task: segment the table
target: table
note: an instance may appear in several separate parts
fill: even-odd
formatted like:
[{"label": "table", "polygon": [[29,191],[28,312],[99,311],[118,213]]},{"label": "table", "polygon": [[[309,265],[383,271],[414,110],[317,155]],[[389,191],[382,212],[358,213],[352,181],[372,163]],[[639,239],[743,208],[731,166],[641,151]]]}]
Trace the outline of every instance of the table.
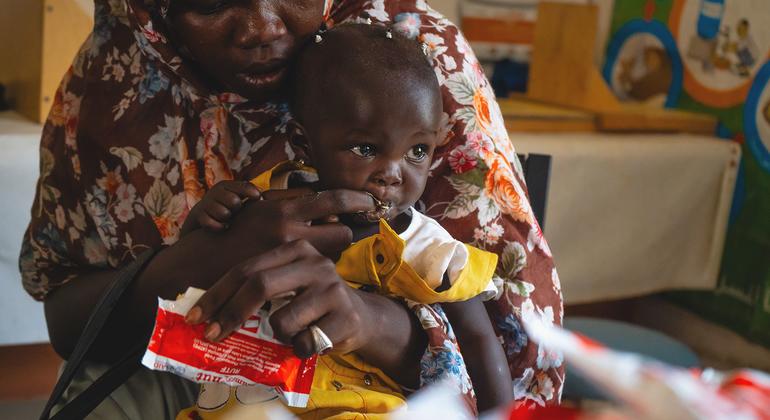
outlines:
[{"label": "table", "polygon": [[511,132],[511,138],[518,153],[545,153],[553,156],[551,177],[545,217],[545,235],[553,252],[566,303],[574,304],[633,297],[672,289],[713,289],[717,281],[740,154],[740,146],[733,142],[703,136],[670,134],[542,133]]},{"label": "table", "polygon": [[0,345],[37,343],[48,341],[48,337],[42,304],[34,301],[22,288],[18,267],[18,260],[22,237],[30,218],[30,208],[34,198],[35,187],[39,172],[38,149],[43,126],[29,122],[14,112],[0,112],[0,182],[0,220],[4,223],[0,229]]}]

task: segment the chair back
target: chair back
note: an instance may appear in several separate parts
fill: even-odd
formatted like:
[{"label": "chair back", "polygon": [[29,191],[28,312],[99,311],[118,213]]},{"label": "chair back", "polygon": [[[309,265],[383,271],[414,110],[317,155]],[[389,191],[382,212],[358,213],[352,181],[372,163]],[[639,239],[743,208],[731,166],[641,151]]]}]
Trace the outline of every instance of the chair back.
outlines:
[{"label": "chair back", "polygon": [[552,158],[550,155],[536,154],[517,154],[523,169],[525,181],[527,186],[530,205],[537,220],[542,230],[545,231],[545,213],[551,168],[551,162]]}]

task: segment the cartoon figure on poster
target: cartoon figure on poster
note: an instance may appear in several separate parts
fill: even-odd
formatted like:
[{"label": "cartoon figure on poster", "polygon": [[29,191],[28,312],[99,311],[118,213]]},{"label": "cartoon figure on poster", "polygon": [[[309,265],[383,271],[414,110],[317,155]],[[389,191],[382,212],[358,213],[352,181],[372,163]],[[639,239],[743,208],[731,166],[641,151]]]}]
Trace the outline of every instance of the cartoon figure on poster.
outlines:
[{"label": "cartoon figure on poster", "polygon": [[671,107],[675,106],[681,92],[682,80],[682,64],[674,39],[666,26],[652,18],[655,7],[654,2],[648,2],[644,10],[644,18],[631,20],[619,29],[610,41],[603,73],[605,79],[620,100],[640,103],[656,107]]},{"label": "cartoon figure on poster", "polygon": [[746,143],[754,156],[762,168],[770,174],[770,60],[760,68],[752,85],[746,100],[744,108],[744,128]]},{"label": "cartoon figure on poster", "polygon": [[763,110],[763,116],[767,124],[770,125],[770,100],[768,100],[765,104]]},{"label": "cartoon figure on poster", "polygon": [[629,38],[621,49],[612,76],[612,87],[619,99],[626,101],[643,102],[660,108],[665,104],[672,79],[672,62],[661,42],[651,34],[645,33],[640,33]]},{"label": "cartoon figure on poster", "polygon": [[724,108],[740,104],[746,96],[753,76],[770,53],[770,31],[764,30],[770,23],[770,3],[766,0],[676,0],[669,18],[669,25],[678,45],[682,51],[685,69],[684,80],[684,89],[697,100],[707,105]]}]

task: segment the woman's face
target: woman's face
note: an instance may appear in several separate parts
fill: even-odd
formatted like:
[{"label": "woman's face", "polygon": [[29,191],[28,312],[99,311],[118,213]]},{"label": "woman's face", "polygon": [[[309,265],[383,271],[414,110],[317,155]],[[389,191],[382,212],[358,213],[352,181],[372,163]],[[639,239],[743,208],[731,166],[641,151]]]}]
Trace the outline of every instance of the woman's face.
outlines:
[{"label": "woman's face", "polygon": [[233,92],[254,100],[270,100],[277,91],[286,73],[288,62],[302,41],[316,32],[322,24],[324,0],[172,0],[169,17],[176,41],[186,49],[189,56],[206,75],[221,89]]}]

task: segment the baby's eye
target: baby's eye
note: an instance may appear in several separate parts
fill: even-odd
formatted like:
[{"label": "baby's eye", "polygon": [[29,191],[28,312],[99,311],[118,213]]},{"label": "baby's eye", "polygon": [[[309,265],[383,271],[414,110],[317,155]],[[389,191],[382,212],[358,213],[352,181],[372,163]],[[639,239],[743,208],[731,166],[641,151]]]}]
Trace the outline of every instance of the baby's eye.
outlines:
[{"label": "baby's eye", "polygon": [[360,157],[366,158],[374,156],[376,150],[374,146],[370,144],[361,144],[351,147],[350,150],[351,152]]},{"label": "baby's eye", "polygon": [[429,149],[427,145],[422,144],[414,146],[406,155],[407,160],[415,163],[419,163],[423,161],[427,158]]}]

